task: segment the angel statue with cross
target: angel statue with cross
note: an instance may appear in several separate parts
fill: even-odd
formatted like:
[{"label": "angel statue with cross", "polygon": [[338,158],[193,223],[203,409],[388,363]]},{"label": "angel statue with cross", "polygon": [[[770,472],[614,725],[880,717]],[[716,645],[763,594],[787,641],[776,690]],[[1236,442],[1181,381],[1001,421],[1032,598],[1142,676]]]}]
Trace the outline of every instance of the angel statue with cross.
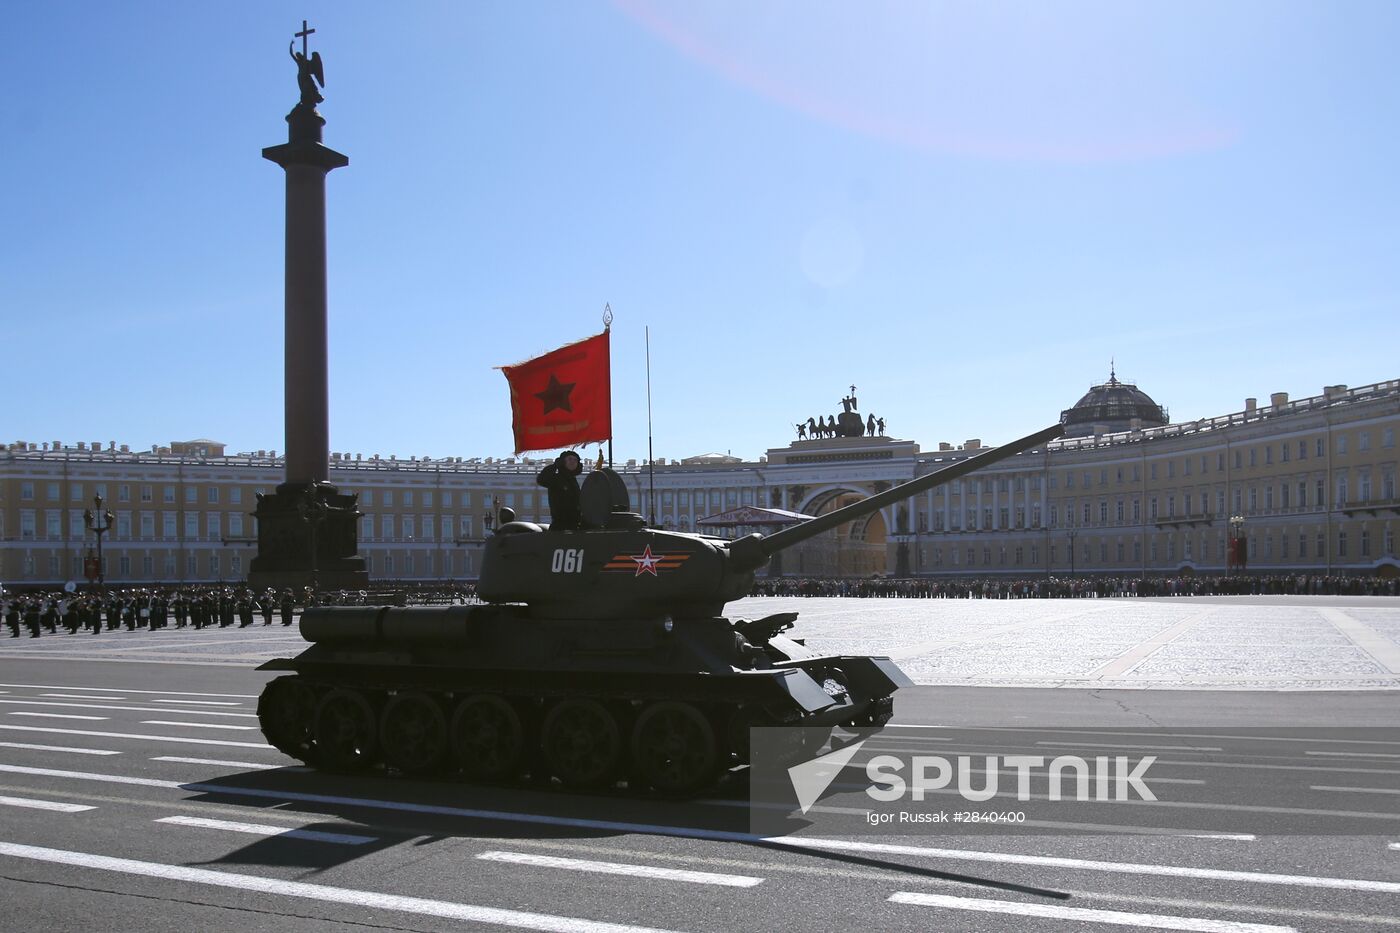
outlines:
[{"label": "angel statue with cross", "polygon": [[325,83],[322,58],[318,52],[307,54],[307,37],[316,31],[308,28],[303,20],[303,30],[294,35],[303,40],[303,50],[299,54],[294,50],[295,40],[289,44],[289,53],[297,65],[298,71],[297,79],[301,95],[298,107],[314,110],[316,105],[324,100],[317,88],[317,84],[324,88]]}]

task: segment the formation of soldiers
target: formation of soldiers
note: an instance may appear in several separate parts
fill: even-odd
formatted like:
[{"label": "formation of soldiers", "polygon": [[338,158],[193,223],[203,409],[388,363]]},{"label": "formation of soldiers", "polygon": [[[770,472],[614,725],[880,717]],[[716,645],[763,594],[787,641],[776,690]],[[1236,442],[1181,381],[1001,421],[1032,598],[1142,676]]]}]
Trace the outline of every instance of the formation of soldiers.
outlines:
[{"label": "formation of soldiers", "polygon": [[857,578],[777,578],[756,580],[752,596],[831,596],[854,597],[1014,599],[1027,598],[1087,598],[1210,595],[1353,595],[1400,596],[1400,578],[1306,574],[1238,575],[1199,575],[1149,578],[1106,576],[1082,577],[919,579]]},{"label": "formation of soldiers", "polygon": [[282,625],[290,625],[299,609],[316,603],[317,596],[308,590],[299,595],[289,588],[279,592],[269,589],[259,593],[240,587],[192,587],[170,590],[158,588],[118,589],[92,593],[35,593],[0,597],[0,616],[13,639],[26,632],[34,639],[45,633],[92,634],[122,630],[130,632],[140,630],[156,631],[173,626],[177,628],[248,627],[259,621],[270,626],[279,616]]},{"label": "formation of soldiers", "polygon": [[243,586],[218,586],[150,587],[74,593],[64,591],[16,594],[0,591],[0,619],[12,638],[53,634],[154,631],[170,628],[193,630],[279,624],[289,627],[303,609],[319,605],[401,604],[449,605],[476,602],[474,587],[470,583],[427,586],[399,583],[374,591],[318,591],[311,588],[255,591]]}]

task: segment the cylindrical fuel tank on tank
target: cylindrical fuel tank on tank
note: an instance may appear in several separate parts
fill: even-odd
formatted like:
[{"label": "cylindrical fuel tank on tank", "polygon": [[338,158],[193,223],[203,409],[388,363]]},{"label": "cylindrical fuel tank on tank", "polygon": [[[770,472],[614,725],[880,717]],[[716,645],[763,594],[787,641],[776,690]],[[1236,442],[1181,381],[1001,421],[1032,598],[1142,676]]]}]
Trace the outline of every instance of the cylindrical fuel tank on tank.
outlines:
[{"label": "cylindrical fuel tank on tank", "polygon": [[309,642],[368,641],[402,644],[445,641],[460,641],[466,637],[472,608],[464,606],[446,607],[354,607],[314,608],[306,610],[301,617],[300,633]]}]

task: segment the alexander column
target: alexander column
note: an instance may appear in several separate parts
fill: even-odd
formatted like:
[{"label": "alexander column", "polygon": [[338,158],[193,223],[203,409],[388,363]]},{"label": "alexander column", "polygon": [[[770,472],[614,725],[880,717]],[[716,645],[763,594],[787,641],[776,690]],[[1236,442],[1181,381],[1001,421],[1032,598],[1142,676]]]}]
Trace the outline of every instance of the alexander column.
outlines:
[{"label": "alexander column", "polygon": [[248,583],[255,588],[315,585],[325,589],[363,588],[368,580],[363,558],[357,555],[357,496],[340,493],[328,480],[329,433],[328,426],[327,304],[325,208],[325,178],[331,170],[348,165],[348,157],[321,144],[324,121],[316,109],[325,80],[320,52],[308,53],[308,37],[316,31],[302,22],[300,54],[293,39],[288,52],[296,64],[300,99],[287,117],[288,143],[263,149],[263,156],[281,166],[286,172],[285,273],[285,481],[270,495],[259,495],[255,514],[258,526],[258,553],[250,567]]}]

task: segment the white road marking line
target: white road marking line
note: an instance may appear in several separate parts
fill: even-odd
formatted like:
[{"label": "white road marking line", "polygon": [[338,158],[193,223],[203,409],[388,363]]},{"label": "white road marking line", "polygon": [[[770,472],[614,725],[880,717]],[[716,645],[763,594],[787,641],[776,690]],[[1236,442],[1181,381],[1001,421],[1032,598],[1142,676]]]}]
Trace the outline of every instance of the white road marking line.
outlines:
[{"label": "white road marking line", "polygon": [[[135,711],[167,713],[176,711],[166,707],[135,707],[106,704],[92,704],[59,702],[40,700],[8,699],[10,700],[0,700],[0,704],[88,709],[95,709],[113,711]],[[244,718],[256,718],[256,714],[217,710],[181,709],[182,714]]]},{"label": "white road marking line", "polygon": [[1219,752],[1224,750],[1219,747],[1205,747],[1174,745],[1126,744],[1093,743],[1065,741],[1036,741],[1036,746],[1046,746],[1088,748],[1150,750],[1187,751],[1200,751]]},{"label": "white road marking line", "polygon": [[1400,843],[1392,843],[1388,845],[1388,849],[1400,851]]},{"label": "white road marking line", "polygon": [[275,764],[187,757],[163,756],[150,759],[156,761],[178,763],[201,764],[262,770],[281,770],[289,772],[303,773],[313,770],[303,766],[287,766]]},{"label": "white road marking line", "polygon": [[474,923],[569,933],[665,933],[652,928],[410,897],[289,881],[252,875],[230,873],[0,842],[0,855],[45,862],[250,891],[458,920]]},{"label": "white road marking line", "polygon": [[10,715],[25,717],[37,717],[56,718],[73,720],[106,721],[110,717],[100,716],[49,713],[43,712],[21,711],[11,711]]},{"label": "white road marking line", "polygon": [[1194,931],[1201,933],[1294,933],[1295,927],[1220,920],[1070,907],[1037,903],[993,900],[933,894],[898,892],[888,898],[889,902],[910,905],[1006,914],[1159,929]]},{"label": "white road marking line", "polygon": [[980,862],[1101,871],[1114,873],[1207,879],[1400,894],[1400,883],[1395,882],[1191,867],[1091,860],[1060,857],[925,847],[809,837],[790,837],[773,841],[799,848],[928,857]]},{"label": "white road marking line", "polygon": [[1339,757],[1385,758],[1388,759],[1400,759],[1400,755],[1395,754],[1377,753],[1334,752],[1326,751],[1305,751],[1306,755],[1316,756]]},{"label": "white road marking line", "polygon": [[1318,791],[1360,793],[1395,795],[1400,795],[1400,789],[1355,787],[1316,785],[1312,785],[1309,789]]},{"label": "white road marking line", "polygon": [[217,794],[306,803],[329,804],[483,820],[715,841],[758,843],[792,848],[904,855],[939,859],[1025,865],[1140,875],[1154,875],[1400,894],[1400,882],[1106,861],[1047,856],[876,843],[814,837],[768,837],[730,831],[456,807],[261,788],[246,788],[206,782],[186,783],[110,774],[34,768],[0,764],[0,771],[108,783],[119,783],[184,790],[194,793]]},{"label": "white road marking line", "polygon": [[241,704],[235,701],[206,701],[175,699],[157,699],[152,702],[160,703],[217,706],[240,706]]},{"label": "white road marking line", "polygon": [[[1266,736],[1239,734],[1201,733],[1179,732],[1172,728],[1151,732],[1096,729],[1046,728],[1027,726],[985,726],[976,728],[959,727],[958,731],[978,733],[988,732],[1014,733],[1019,732],[1065,734],[1081,734],[1093,737],[1112,736],[1123,736],[1161,739],[1165,737],[1176,739],[1200,738],[1215,741],[1227,740],[1257,742],[1277,742],[1327,744],[1400,746],[1400,741],[1324,738],[1312,736]],[[882,728],[929,728],[954,729],[949,726],[927,727],[906,727],[887,725]],[[1322,727],[1308,727],[1314,730]]]},{"label": "white road marking line", "polygon": [[[1123,808],[1144,807],[1163,809],[1220,810],[1235,813],[1269,813],[1305,816],[1344,817],[1375,820],[1400,820],[1400,812],[1349,810],[1201,802],[1178,800],[1138,800],[1126,798],[1091,802],[1098,805],[1110,805]],[[926,789],[923,793],[942,796],[962,795],[960,791],[955,789]],[[1020,799],[1016,791],[995,792],[990,799]],[[1025,799],[1038,801],[1055,802],[1046,794],[1029,794]]]},{"label": "white road marking line", "polygon": [[173,816],[156,820],[153,822],[200,828],[214,829],[248,834],[349,845],[360,845],[379,841],[379,837],[318,831],[270,825],[217,820],[197,817]]},{"label": "white road marking line", "polygon": [[27,798],[0,796],[0,805],[68,813],[82,812],[97,809],[93,806],[72,804]]},{"label": "white road marking line", "polygon": [[1390,775],[1400,775],[1400,771],[1371,768],[1359,768],[1341,767],[1346,762],[1335,765],[1266,765],[1242,763],[1207,761],[1177,761],[1159,758],[1155,765],[1159,766],[1245,770],[1286,771],[1318,771],[1330,773],[1360,773]]},{"label": "white road marking line", "polygon": [[1181,834],[1188,838],[1194,838],[1223,841],[1257,841],[1257,836],[1253,834]]},{"label": "white road marking line", "polygon": [[36,727],[0,724],[0,730],[37,732],[55,734],[64,734],[116,738],[141,739],[179,743],[269,749],[274,747],[264,743],[255,743],[161,735],[143,734],[114,733],[99,731]]},{"label": "white road marking line", "polygon": [[48,751],[55,751],[91,755],[116,755],[121,754],[119,751],[58,746],[40,744],[5,742],[0,742],[1,747]]},{"label": "white road marking line", "polygon": [[[114,701],[124,699],[123,697],[117,696],[87,695],[55,693],[46,693],[39,695],[43,697],[66,699],[103,700],[107,700]],[[8,693],[5,691],[0,691],[0,693]]]},{"label": "white road marking line", "polygon": [[237,725],[206,723],[197,723],[178,721],[158,721],[142,721],[141,724],[149,724],[211,729],[251,731],[258,727]]},{"label": "white road marking line", "polygon": [[112,693],[211,697],[241,699],[257,699],[257,695],[251,695],[216,693],[206,693],[183,691],[169,691],[141,690],[105,687],[90,687],[66,685],[11,684],[7,683],[0,686],[39,689],[70,690],[101,690]]},{"label": "white road marking line", "polygon": [[736,887],[753,887],[763,882],[763,878],[691,870],[671,869],[649,866],[499,851],[489,851],[476,855],[477,859],[524,865],[637,877],[651,879]]},{"label": "white road marking line", "polygon": [[[1153,776],[1142,778],[1142,782],[1150,786],[1158,784],[1197,785],[1205,785],[1206,781],[1202,779],[1166,778]],[[841,790],[864,792],[870,784],[856,784],[845,782],[834,782],[831,787]],[[1000,769],[984,769],[988,774],[993,770],[999,775],[1015,776],[1022,773],[1017,769],[1004,768]],[[1031,773],[1029,779],[1037,781],[1044,780],[1048,783],[1050,779],[1049,774]]]}]

